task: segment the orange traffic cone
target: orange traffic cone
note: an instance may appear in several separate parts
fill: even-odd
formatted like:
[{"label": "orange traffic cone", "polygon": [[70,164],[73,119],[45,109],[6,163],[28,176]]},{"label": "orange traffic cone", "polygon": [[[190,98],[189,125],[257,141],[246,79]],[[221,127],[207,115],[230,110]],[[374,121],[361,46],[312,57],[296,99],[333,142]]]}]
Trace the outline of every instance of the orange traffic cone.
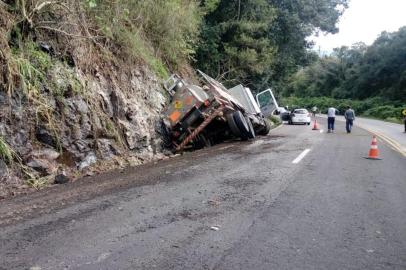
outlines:
[{"label": "orange traffic cone", "polygon": [[380,160],[382,159],[380,158],[379,157],[379,152],[377,142],[376,136],[373,136],[372,142],[371,145],[369,152],[367,159]]},{"label": "orange traffic cone", "polygon": [[319,130],[318,123],[317,125],[317,121],[315,118],[313,128],[312,130]]}]

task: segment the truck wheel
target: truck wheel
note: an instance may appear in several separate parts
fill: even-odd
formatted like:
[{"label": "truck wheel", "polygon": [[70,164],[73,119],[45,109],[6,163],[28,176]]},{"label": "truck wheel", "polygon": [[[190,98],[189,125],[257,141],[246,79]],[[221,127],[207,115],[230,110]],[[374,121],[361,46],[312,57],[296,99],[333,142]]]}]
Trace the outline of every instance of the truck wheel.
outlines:
[{"label": "truck wheel", "polygon": [[197,136],[195,141],[194,142],[194,149],[200,149],[206,147],[210,147],[214,144],[213,143],[209,136],[206,135],[202,133]]},{"label": "truck wheel", "polygon": [[254,139],[255,137],[255,132],[252,124],[250,119],[248,118],[250,117],[245,117],[247,123],[249,128],[248,138],[250,139]]},{"label": "truck wheel", "polygon": [[236,123],[233,117],[233,113],[230,113],[226,115],[226,117],[228,125],[234,136],[239,137],[241,136],[241,133],[239,129],[236,124]]},{"label": "truck wheel", "polygon": [[258,134],[261,135],[265,136],[266,135],[270,132],[272,126],[270,120],[266,119],[264,119],[265,126],[262,128]]},{"label": "truck wheel", "polygon": [[241,112],[239,111],[237,111],[233,113],[233,117],[236,124],[240,132],[240,138],[243,140],[248,140],[250,131],[248,124],[245,118]]},{"label": "truck wheel", "polygon": [[160,121],[158,129],[158,133],[160,133],[162,138],[162,146],[167,149],[171,149],[173,146],[170,129],[167,127],[163,121]]}]

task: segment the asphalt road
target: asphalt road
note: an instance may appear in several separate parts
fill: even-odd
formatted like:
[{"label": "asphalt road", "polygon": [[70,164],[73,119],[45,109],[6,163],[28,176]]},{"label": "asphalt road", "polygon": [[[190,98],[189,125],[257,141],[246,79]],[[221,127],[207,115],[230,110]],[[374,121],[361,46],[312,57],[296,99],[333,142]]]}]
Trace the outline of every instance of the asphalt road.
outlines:
[{"label": "asphalt road", "polygon": [[[398,124],[394,123],[386,122],[379,120],[364,118],[360,117],[356,117],[354,124],[356,127],[360,127],[365,129],[376,134],[387,141],[393,147],[398,150],[406,157],[406,133],[404,133],[404,124]],[[338,116],[335,118],[339,121],[345,121],[345,118],[342,116]]]},{"label": "asphalt road", "polygon": [[[363,159],[369,149],[372,135],[356,127],[351,135],[345,133],[343,123],[338,122],[337,133],[329,134],[312,131],[310,126],[285,126],[251,142],[231,142],[171,159],[119,172],[113,172],[6,201],[0,201],[0,269],[233,269],[406,269],[406,158],[379,141],[381,161]],[[302,160],[297,159],[306,148],[310,150]]]}]

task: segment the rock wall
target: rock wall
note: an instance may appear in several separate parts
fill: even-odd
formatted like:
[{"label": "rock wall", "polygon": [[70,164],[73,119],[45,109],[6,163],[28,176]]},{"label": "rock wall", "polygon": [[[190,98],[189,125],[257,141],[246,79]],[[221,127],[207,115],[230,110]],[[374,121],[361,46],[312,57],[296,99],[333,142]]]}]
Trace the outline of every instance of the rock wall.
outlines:
[{"label": "rock wall", "polygon": [[[0,1],[0,199],[15,194],[58,183],[74,180],[84,175],[130,165],[135,165],[148,161],[165,157],[159,132],[161,112],[167,101],[167,96],[162,86],[162,81],[152,70],[151,60],[160,60],[159,55],[149,55],[143,58],[138,47],[130,46],[128,42],[122,42],[123,37],[133,41],[130,32],[121,37],[106,35],[100,28],[96,11],[82,1],[66,0],[63,5],[56,2],[27,1],[25,6],[13,1]],[[12,155],[12,162],[3,155]],[[149,46],[148,40],[144,40],[144,46]]]},{"label": "rock wall", "polygon": [[[45,85],[41,87],[41,95],[35,99],[31,98],[19,88],[10,95],[5,91],[0,91],[0,135],[16,154],[15,162],[8,166],[0,158],[0,199],[18,193],[30,191],[28,183],[37,188],[54,183],[55,178],[73,180],[81,176],[122,166],[139,164],[143,162],[164,157],[159,132],[160,113],[166,103],[166,97],[159,79],[144,66],[106,67],[93,66],[93,75],[85,72],[76,66],[71,66],[57,61],[47,75],[47,80],[54,82],[53,86],[60,90],[62,94],[58,96]],[[41,101],[47,104],[34,104]]]}]

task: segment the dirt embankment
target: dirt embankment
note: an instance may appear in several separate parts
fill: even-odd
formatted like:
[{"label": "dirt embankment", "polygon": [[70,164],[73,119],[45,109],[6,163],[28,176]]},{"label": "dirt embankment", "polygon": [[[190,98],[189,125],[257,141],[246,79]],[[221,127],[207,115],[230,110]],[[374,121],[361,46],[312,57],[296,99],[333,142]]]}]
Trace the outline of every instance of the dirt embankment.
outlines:
[{"label": "dirt embankment", "polygon": [[[0,2],[0,183],[0,199],[19,193],[37,189],[58,182],[70,181],[83,175],[122,166],[139,164],[146,161],[164,157],[158,126],[161,111],[166,102],[166,96],[162,88],[161,81],[143,62],[131,57],[112,39],[101,35],[95,22],[86,16],[86,10],[79,1],[67,1],[63,4],[52,2],[29,1],[25,6],[19,6],[13,1]],[[16,12],[14,8],[21,8],[21,12]]]}]

